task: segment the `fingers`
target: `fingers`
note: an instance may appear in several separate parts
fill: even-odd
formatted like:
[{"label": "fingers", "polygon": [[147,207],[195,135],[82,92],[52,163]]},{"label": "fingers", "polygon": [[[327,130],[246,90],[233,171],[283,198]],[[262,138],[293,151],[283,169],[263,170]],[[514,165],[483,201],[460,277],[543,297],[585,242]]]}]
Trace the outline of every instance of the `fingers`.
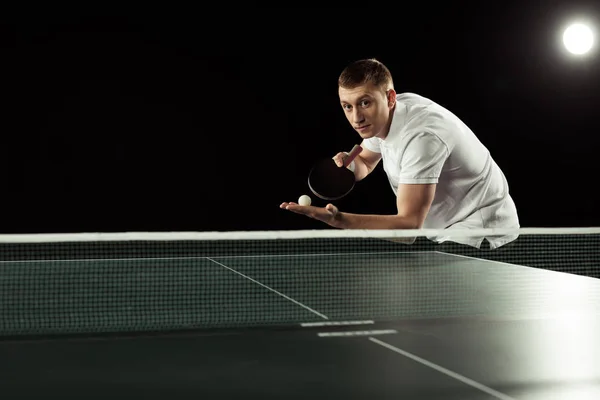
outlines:
[{"label": "fingers", "polygon": [[285,202],[281,204],[280,208],[299,214],[302,214],[311,217],[313,217],[314,212],[315,214],[316,207],[312,206],[303,206],[293,202]]},{"label": "fingers", "polygon": [[344,160],[348,155],[348,154],[344,152],[338,152],[333,158],[334,161],[338,167],[344,166],[343,165]]},{"label": "fingers", "polygon": [[337,216],[338,212],[337,207],[330,203],[324,207],[306,206],[302,206],[296,203],[290,202],[283,202],[280,207],[289,211],[309,217],[326,223],[331,225]]},{"label": "fingers", "polygon": [[325,209],[333,216],[335,216],[336,215],[338,211],[337,207],[330,203],[326,205]]}]

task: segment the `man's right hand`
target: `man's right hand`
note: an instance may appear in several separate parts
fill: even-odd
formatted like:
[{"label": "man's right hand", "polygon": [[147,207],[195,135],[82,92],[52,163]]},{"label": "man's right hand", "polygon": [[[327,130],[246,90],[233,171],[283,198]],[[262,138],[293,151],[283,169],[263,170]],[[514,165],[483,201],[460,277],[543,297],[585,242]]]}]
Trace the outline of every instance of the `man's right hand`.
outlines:
[{"label": "man's right hand", "polygon": [[338,167],[342,167],[345,159],[348,155],[348,153],[346,152],[338,152],[333,158],[334,161]]},{"label": "man's right hand", "polygon": [[[381,154],[373,152],[363,147],[362,153],[356,156],[351,165],[346,167],[354,172],[357,181],[364,179],[376,166],[381,159]],[[346,152],[339,152],[333,157],[332,157],[337,166],[342,167],[345,159],[349,154]]]}]

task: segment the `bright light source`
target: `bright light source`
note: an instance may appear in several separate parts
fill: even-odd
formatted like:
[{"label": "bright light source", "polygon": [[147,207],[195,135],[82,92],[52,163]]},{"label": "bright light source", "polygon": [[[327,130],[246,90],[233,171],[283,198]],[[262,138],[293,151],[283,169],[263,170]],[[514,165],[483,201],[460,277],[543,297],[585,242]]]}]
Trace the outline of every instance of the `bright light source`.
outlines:
[{"label": "bright light source", "polygon": [[589,52],[594,44],[594,35],[592,29],[587,25],[580,23],[574,23],[565,29],[563,36],[563,43],[567,51],[575,55],[582,55]]}]

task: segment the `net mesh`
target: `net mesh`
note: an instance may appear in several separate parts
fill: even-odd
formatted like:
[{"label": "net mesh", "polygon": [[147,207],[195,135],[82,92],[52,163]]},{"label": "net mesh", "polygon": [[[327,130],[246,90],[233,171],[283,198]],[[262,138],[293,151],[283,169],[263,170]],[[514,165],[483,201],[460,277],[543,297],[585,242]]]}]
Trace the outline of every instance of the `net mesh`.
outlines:
[{"label": "net mesh", "polygon": [[[600,309],[600,229],[572,228],[568,229],[520,229],[508,232],[480,230],[442,232],[450,241],[439,244],[427,239],[440,235],[441,231],[370,231],[350,230],[227,232],[118,233],[34,235],[0,235],[0,336],[24,335],[127,332],[293,325],[318,322],[375,319],[473,317],[509,318],[595,312]],[[497,249],[479,248],[461,245],[461,238],[519,234],[518,240]]]}]

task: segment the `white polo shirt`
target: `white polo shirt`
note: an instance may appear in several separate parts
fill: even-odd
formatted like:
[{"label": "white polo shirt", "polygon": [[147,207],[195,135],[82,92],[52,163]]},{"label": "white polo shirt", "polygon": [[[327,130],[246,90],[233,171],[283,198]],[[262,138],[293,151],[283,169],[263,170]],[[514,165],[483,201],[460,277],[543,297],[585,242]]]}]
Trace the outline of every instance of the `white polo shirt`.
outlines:
[{"label": "white polo shirt", "polygon": [[[389,133],[385,139],[371,138],[363,141],[363,146],[372,151],[381,153],[383,166],[395,194],[399,184],[436,183],[437,187],[434,199],[424,223],[424,229],[437,229],[456,228],[463,229],[496,228],[519,228],[519,222],[516,207],[509,193],[507,180],[487,149],[461,120],[448,110],[428,99],[413,93],[397,94],[397,101]],[[437,236],[428,239],[438,242],[449,240],[480,248],[484,238],[463,238]],[[492,249],[515,240],[518,235],[500,237],[486,237]]]}]

